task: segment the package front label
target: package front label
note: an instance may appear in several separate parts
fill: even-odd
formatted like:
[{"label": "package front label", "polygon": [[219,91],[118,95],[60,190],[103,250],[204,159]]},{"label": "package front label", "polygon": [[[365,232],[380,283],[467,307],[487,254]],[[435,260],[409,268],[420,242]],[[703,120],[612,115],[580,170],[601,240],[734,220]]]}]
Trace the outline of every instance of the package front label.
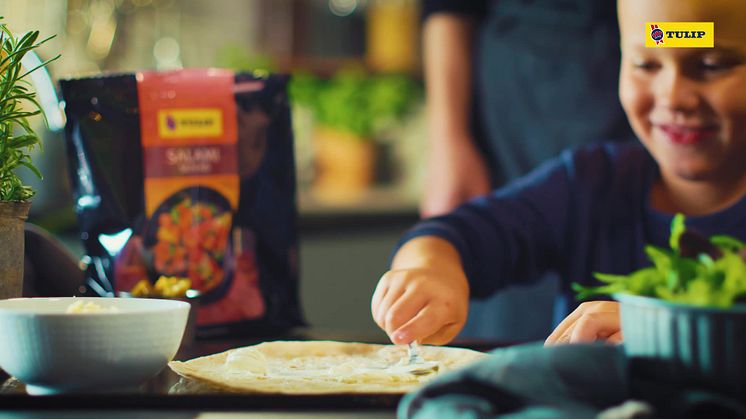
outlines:
[{"label": "package front label", "polygon": [[138,75],[138,95],[140,104],[141,140],[143,148],[146,216],[150,217],[173,195],[190,187],[204,187],[216,191],[229,202],[231,209],[235,210],[238,204],[239,184],[237,157],[238,141],[236,106],[233,96],[234,74],[229,71],[201,70],[190,70],[176,73],[143,72]]}]

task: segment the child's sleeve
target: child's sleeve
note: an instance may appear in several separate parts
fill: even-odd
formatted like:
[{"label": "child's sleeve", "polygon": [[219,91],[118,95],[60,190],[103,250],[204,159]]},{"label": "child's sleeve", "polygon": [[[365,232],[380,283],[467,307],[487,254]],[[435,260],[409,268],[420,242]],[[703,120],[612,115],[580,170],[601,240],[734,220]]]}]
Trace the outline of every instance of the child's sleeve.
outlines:
[{"label": "child's sleeve", "polygon": [[475,199],[459,207],[450,214],[421,221],[400,240],[397,249],[407,241],[416,237],[429,235],[444,238],[456,247],[461,257],[473,296],[484,296],[506,286],[537,279],[540,273],[549,269],[558,269],[562,262],[561,251],[572,217],[575,192],[571,186],[574,169],[573,155],[568,151],[560,156],[545,163],[531,173],[486,196]]}]

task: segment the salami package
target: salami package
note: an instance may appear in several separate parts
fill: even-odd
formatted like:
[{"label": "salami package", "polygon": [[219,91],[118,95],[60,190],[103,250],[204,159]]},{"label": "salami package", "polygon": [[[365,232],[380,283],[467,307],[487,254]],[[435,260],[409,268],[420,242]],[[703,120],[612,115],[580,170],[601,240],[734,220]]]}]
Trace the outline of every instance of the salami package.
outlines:
[{"label": "salami package", "polygon": [[198,335],[262,335],[279,332],[303,323],[298,301],[297,244],[293,142],[285,76],[274,75],[264,78],[217,69],[197,69],[166,72],[140,72],[60,81],[67,119],[66,130],[67,155],[80,231],[87,255],[86,290],[91,295],[107,296],[133,294],[165,278],[186,283],[198,301]]}]

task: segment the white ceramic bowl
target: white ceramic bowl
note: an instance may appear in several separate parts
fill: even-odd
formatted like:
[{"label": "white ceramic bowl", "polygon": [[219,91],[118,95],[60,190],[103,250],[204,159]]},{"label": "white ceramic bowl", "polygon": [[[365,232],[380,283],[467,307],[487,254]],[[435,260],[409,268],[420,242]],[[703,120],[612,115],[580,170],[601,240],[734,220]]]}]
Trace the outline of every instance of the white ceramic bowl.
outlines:
[{"label": "white ceramic bowl", "polygon": [[[188,303],[170,300],[124,298],[27,298],[0,300],[0,368],[25,383],[29,394],[52,394],[72,392],[113,392],[135,387],[156,374],[174,357],[181,343],[190,307]],[[92,302],[104,308],[117,307],[115,312],[67,314],[66,309],[76,301]]]}]

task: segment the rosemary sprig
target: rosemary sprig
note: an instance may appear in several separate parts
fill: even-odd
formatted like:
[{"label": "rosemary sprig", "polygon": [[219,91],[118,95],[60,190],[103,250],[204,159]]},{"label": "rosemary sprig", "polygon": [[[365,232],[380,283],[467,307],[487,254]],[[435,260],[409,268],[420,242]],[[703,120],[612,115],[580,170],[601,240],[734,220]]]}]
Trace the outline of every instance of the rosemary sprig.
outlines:
[{"label": "rosemary sprig", "polygon": [[[41,147],[40,139],[30,126],[28,118],[42,113],[40,105],[36,99],[36,95],[31,89],[31,84],[24,78],[29,74],[57,59],[59,55],[31,69],[23,69],[21,60],[26,54],[53,38],[53,36],[37,42],[39,31],[29,32],[19,37],[15,36],[2,21],[0,15],[0,201],[26,201],[34,195],[32,188],[23,184],[21,180],[15,172],[18,167],[25,167],[41,179],[41,172],[35,167],[29,154],[36,146]],[[24,103],[31,106],[30,111],[23,107]]]}]

